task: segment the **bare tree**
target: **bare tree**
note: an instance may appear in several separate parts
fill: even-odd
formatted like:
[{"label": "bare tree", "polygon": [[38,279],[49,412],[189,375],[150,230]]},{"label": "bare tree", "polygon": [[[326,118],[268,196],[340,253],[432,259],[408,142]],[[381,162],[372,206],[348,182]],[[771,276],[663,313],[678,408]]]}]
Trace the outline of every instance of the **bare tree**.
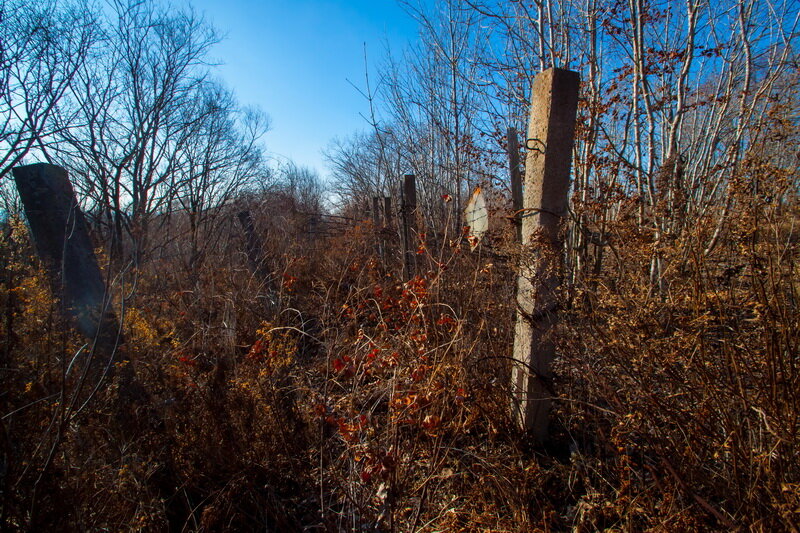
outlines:
[{"label": "bare tree", "polygon": [[390,195],[397,189],[402,170],[392,160],[394,140],[392,130],[387,129],[383,132],[357,133],[346,139],[334,139],[326,150],[325,155],[331,171],[334,185],[334,192],[343,204],[364,205],[374,196]]},{"label": "bare tree", "polygon": [[[42,157],[49,159],[51,146],[60,127],[53,119],[64,95],[68,92],[80,69],[84,68],[90,50],[98,38],[98,26],[93,12],[73,4],[41,0],[30,1],[4,0],[0,3],[0,180],[8,174],[11,168],[17,166],[34,150]],[[7,202],[12,198],[4,194]]]},{"label": "bare tree", "polygon": [[183,122],[190,125],[181,144],[173,154],[173,170],[168,188],[164,192],[169,207],[159,209],[168,215],[160,218],[159,233],[163,235],[174,232],[174,222],[184,219],[188,225],[185,232],[174,238],[180,247],[188,246],[189,250],[181,254],[191,278],[195,279],[205,263],[208,250],[215,247],[224,234],[220,227],[221,217],[231,215],[226,207],[257,180],[269,175],[259,141],[269,128],[269,121],[263,113],[255,110],[239,109],[231,92],[212,81],[200,86],[190,105],[181,109],[186,115]]},{"label": "bare tree", "polygon": [[[147,249],[148,221],[154,213],[168,206],[170,187],[176,182],[175,175],[180,159],[177,155],[189,140],[202,116],[193,116],[184,112],[200,94],[207,75],[206,57],[209,47],[217,41],[213,30],[191,11],[170,10],[159,7],[154,3],[116,0],[111,3],[111,19],[106,21],[103,42],[92,61],[80,70],[63,120],[79,121],[80,127],[65,129],[63,158],[67,161],[80,161],[72,164],[83,180],[79,185],[86,194],[91,196],[108,224],[112,251],[119,254],[125,235],[131,238],[135,257]],[[200,112],[211,113],[212,108],[199,108]]]}]

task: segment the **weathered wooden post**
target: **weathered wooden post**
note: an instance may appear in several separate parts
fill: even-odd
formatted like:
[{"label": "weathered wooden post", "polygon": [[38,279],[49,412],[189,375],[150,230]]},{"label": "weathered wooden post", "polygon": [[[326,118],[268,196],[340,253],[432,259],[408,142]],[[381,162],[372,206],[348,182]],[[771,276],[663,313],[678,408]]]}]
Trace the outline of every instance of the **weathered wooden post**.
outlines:
[{"label": "weathered wooden post", "polygon": [[529,431],[540,443],[546,440],[548,433],[548,416],[553,395],[551,366],[555,349],[552,332],[556,323],[557,293],[561,271],[563,243],[559,233],[561,222],[567,212],[570,169],[577,108],[579,80],[578,73],[560,69],[549,69],[537,75],[533,84],[529,130],[528,131],[524,204],[525,212],[522,224],[523,253],[518,281],[517,300],[518,307],[514,346],[514,364],[512,370],[512,408],[514,416],[522,428]]},{"label": "weathered wooden post", "polygon": [[[85,218],[80,209],[65,169],[51,164],[40,163],[13,168],[12,172],[22,201],[36,250],[48,274],[53,292],[60,299],[67,318],[71,319],[79,333],[95,341],[86,364],[86,375],[92,385],[114,372],[114,360],[118,359],[117,348],[121,341],[120,326],[110,304],[102,274],[95,257]],[[133,377],[131,365],[123,365],[121,392],[129,392],[129,385]]]},{"label": "weathered wooden post", "polygon": [[387,195],[384,199],[384,225],[388,228],[392,229],[393,219],[392,208],[391,197]]},{"label": "weathered wooden post", "polygon": [[507,147],[509,162],[509,171],[511,180],[512,200],[512,206],[514,214],[514,222],[517,232],[517,238],[518,242],[522,243],[523,184],[520,170],[519,149],[519,145],[517,133],[514,127],[507,128]]},{"label": "weathered wooden post", "polygon": [[402,203],[403,244],[404,260],[404,275],[406,280],[410,279],[414,276],[415,272],[416,257],[415,256],[416,249],[414,241],[416,237],[416,214],[417,210],[416,193],[416,183],[414,175],[409,174],[404,176]]}]

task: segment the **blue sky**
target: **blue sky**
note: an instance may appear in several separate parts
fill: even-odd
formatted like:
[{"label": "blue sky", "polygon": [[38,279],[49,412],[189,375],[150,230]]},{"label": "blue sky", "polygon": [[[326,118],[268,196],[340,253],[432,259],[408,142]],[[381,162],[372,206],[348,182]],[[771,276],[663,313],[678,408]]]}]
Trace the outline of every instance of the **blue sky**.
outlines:
[{"label": "blue sky", "polygon": [[334,137],[343,137],[368,126],[359,113],[368,114],[368,103],[347,80],[364,88],[364,42],[367,48],[371,85],[377,80],[375,70],[387,55],[387,45],[394,54],[400,54],[405,46],[416,38],[417,24],[394,0],[190,0],[191,4],[224,36],[223,41],[212,49],[211,58],[221,63],[217,73],[233,89],[241,104],[258,106],[271,117],[271,129],[264,140],[267,149],[278,161],[289,157],[298,164],[317,169],[324,178],[326,173],[322,151]]}]

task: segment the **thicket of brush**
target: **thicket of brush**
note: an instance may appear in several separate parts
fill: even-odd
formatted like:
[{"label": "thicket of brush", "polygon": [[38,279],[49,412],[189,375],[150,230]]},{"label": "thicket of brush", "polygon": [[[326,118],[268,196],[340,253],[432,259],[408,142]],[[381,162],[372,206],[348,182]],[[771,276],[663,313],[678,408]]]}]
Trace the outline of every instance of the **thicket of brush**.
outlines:
[{"label": "thicket of brush", "polygon": [[[403,281],[396,240],[390,236],[386,262],[374,255],[374,229],[366,221],[342,235],[324,238],[273,230],[256,200],[250,206],[265,240],[273,280],[260,280],[248,270],[242,238],[234,230],[209,252],[207,266],[190,277],[179,255],[163,254],[115,281],[114,292],[124,296],[124,358],[132,361],[149,396],[124,425],[115,416],[115,385],[101,387],[88,405],[73,404],[80,376],[70,363],[84,341],[71,334],[36,262],[23,222],[12,217],[3,238],[2,334],[3,344],[2,525],[7,528],[223,530],[227,529],[314,530],[578,530],[793,529],[800,525],[798,295],[797,180],[753,156],[745,160],[731,197],[730,213],[712,251],[706,247],[715,230],[715,207],[657,239],[625,209],[604,222],[604,240],[590,246],[590,256],[603,253],[590,274],[564,283],[559,328],[554,334],[559,347],[552,443],[535,449],[510,420],[508,387],[514,318],[515,232],[506,219],[495,216],[491,235],[474,253],[459,238],[420,239],[415,278]],[[596,205],[576,202],[575,219],[589,220]],[[655,284],[651,275],[654,250],[658,252],[663,273]],[[573,223],[564,231],[591,230]],[[635,207],[635,197],[615,199]]]},{"label": "thicket of brush", "polygon": [[[357,223],[342,233],[307,217],[325,210],[320,183],[313,172],[290,165],[277,170],[260,143],[270,124],[263,114],[242,106],[214,74],[216,33],[195,11],[150,0],[115,0],[99,5],[63,0],[4,0],[0,28],[0,202],[4,216],[0,238],[0,530],[253,530],[526,531],[800,530],[798,255],[800,101],[798,0],[705,2],[439,0],[418,8],[402,2],[419,24],[420,40],[403,57],[389,57],[362,89],[370,130],[333,144],[327,154],[338,213]],[[557,328],[552,333],[557,349],[550,442],[539,448],[513,424],[509,407],[517,266],[521,256],[509,206],[507,126],[515,126],[526,149],[540,148],[524,135],[532,78],[553,65],[579,71],[581,84]],[[10,176],[13,166],[42,159],[66,167],[87,216],[122,333],[116,366],[132,366],[140,390],[116,379],[88,380],[92,345],[74,333],[36,257]],[[395,214],[404,173],[417,175],[418,234],[414,276],[403,276],[398,227],[375,228],[361,206],[392,195]],[[492,209],[491,232],[470,252],[459,227],[466,196],[480,184]],[[243,234],[238,214],[249,209],[264,257]],[[376,254],[376,232],[388,251]]]}]

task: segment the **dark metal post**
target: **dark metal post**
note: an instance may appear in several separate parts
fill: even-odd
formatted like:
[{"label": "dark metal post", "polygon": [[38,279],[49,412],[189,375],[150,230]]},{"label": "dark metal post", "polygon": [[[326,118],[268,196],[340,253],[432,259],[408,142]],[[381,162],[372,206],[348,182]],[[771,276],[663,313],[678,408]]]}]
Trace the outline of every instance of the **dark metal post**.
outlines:
[{"label": "dark metal post", "polygon": [[404,269],[404,275],[407,280],[414,276],[416,260],[415,254],[416,250],[415,243],[416,233],[417,235],[416,222],[417,205],[416,196],[416,183],[414,175],[409,174],[404,176],[402,213],[403,233]]}]

